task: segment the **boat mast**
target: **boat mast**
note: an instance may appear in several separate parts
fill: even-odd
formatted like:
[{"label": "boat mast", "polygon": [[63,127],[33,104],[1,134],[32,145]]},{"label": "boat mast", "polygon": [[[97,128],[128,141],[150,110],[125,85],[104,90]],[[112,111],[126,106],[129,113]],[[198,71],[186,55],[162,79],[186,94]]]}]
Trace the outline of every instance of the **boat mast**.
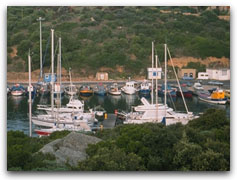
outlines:
[{"label": "boat mast", "polygon": [[165,59],[165,83],[164,81],[165,85],[165,89],[164,100],[165,107],[167,103],[167,96],[166,98],[167,90],[167,44],[164,44],[164,49],[165,49],[164,53]]},{"label": "boat mast", "polygon": [[29,51],[28,58],[28,62],[29,78],[29,84],[28,88],[29,98],[29,135],[31,138],[32,134],[32,104],[31,89],[31,62],[30,49]]},{"label": "boat mast", "polygon": [[43,67],[42,62],[42,33],[41,28],[42,30],[41,25],[41,21],[45,20],[43,19],[45,18],[40,17],[36,20],[40,22],[40,78],[42,78],[43,74],[43,69],[42,65]]},{"label": "boat mast", "polygon": [[[58,90],[57,95],[57,106],[60,107],[61,107],[61,38],[59,38],[59,52],[57,62],[57,77],[59,77],[58,80],[59,78],[59,83],[57,83],[57,92]],[[58,86],[59,84],[59,88]]]},{"label": "boat mast", "polygon": [[154,64],[154,43],[152,40],[152,91],[151,95],[152,93],[151,100],[151,104],[153,104],[153,100],[154,96],[153,98],[154,93],[153,90],[154,92],[153,88],[154,84],[153,83],[153,72],[154,68],[153,70]]},{"label": "boat mast", "polygon": [[158,67],[158,63],[157,65],[158,60],[158,56],[156,54],[156,120],[158,120],[158,75],[157,77],[158,73],[158,69],[157,71]]},{"label": "boat mast", "polygon": [[59,67],[60,75],[60,108],[61,106],[61,36],[59,39],[59,55],[60,69]]},{"label": "boat mast", "polygon": [[72,86],[71,73],[71,68],[69,68],[69,72],[70,82],[69,91],[72,92]]},{"label": "boat mast", "polygon": [[54,72],[54,29],[51,29],[51,71],[52,69],[51,76],[51,106],[52,114],[51,114],[53,117],[54,113],[54,79],[55,81]]}]

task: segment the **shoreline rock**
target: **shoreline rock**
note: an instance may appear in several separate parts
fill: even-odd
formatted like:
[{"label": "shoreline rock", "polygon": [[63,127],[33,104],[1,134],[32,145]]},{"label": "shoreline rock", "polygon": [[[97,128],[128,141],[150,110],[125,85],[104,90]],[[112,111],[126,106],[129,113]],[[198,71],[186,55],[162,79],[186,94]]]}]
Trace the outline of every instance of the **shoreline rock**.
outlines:
[{"label": "shoreline rock", "polygon": [[87,156],[86,151],[87,146],[88,148],[88,144],[95,144],[101,141],[101,139],[91,136],[80,133],[72,132],[65,137],[64,138],[55,140],[46,145],[38,151],[43,153],[45,153],[43,154],[49,153],[55,156],[57,164],[64,165],[67,163],[72,166],[77,166],[79,160],[80,161],[85,160]]}]

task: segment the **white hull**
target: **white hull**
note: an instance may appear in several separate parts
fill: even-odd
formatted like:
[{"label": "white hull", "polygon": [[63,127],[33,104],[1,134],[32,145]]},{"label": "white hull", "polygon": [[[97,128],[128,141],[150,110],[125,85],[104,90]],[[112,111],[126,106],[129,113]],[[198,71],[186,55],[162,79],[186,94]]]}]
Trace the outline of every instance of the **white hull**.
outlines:
[{"label": "white hull", "polygon": [[211,100],[207,99],[204,98],[200,97],[199,97],[199,99],[205,102],[211,103],[214,104],[222,104],[223,105],[227,103],[227,100],[224,100],[214,101],[210,99]]},{"label": "white hull", "polygon": [[[128,114],[128,115],[125,121],[124,120],[124,124],[135,124],[152,123],[161,123],[163,119],[165,116],[165,112],[156,112],[148,111],[144,113],[149,113],[150,115],[148,117],[147,114],[142,114],[138,115],[139,113]],[[172,114],[167,113],[166,116],[166,120],[165,125],[175,124],[177,123],[181,123],[184,125],[188,123],[191,119],[192,120],[199,117],[197,116],[193,116],[192,114],[180,113],[172,112]],[[154,115],[155,114],[157,115],[154,116]]]},{"label": "white hull", "polygon": [[131,112],[127,114],[124,123],[127,124],[140,124],[149,122],[158,123],[162,122],[162,120],[165,116],[166,118],[166,125],[177,123],[187,124],[188,122],[189,121],[193,119],[198,118],[198,116],[195,116],[191,113],[181,113],[173,111],[173,109],[168,107],[167,105],[159,104],[149,104],[149,102],[144,98],[141,99],[143,105],[141,105],[134,107],[134,110],[137,112]]},{"label": "white hull", "polygon": [[124,93],[130,95],[135,94],[137,92],[135,88],[121,88]]},{"label": "white hull", "polygon": [[[57,108],[59,109],[55,108],[54,107],[54,112],[61,113],[59,114],[65,113],[69,114],[73,113],[77,114],[78,113],[83,113],[83,110],[75,110],[71,108]],[[45,110],[47,114],[51,114],[52,113],[52,109],[50,108],[38,108],[38,110]]]},{"label": "white hull", "polygon": [[32,117],[32,122],[34,125],[46,127],[52,128],[56,126],[57,124],[57,127],[62,128],[72,128],[76,126],[80,126],[85,128],[86,130],[88,126],[88,121],[84,120],[58,120],[57,122],[53,119],[41,119],[36,117]]},{"label": "white hull", "polygon": [[53,117],[50,115],[39,115],[31,118],[34,125],[48,127],[53,127],[57,124],[59,128],[65,127],[69,127],[82,124],[91,124],[96,121],[95,116],[94,114],[88,113],[82,113],[84,114],[75,115],[75,116],[71,114],[59,114],[58,117]]},{"label": "white hull", "polygon": [[109,91],[109,94],[114,95],[121,95],[121,91]]},{"label": "white hull", "polygon": [[21,91],[11,91],[11,95],[15,96],[19,96],[23,95],[23,92]]}]

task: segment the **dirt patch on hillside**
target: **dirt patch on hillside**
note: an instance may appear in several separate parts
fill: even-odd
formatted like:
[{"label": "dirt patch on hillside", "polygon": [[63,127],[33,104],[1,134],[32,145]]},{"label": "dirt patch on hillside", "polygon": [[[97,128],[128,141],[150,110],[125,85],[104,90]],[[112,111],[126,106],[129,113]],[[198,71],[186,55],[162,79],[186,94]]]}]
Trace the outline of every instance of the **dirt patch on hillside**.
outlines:
[{"label": "dirt patch on hillside", "polygon": [[[196,58],[190,57],[181,57],[179,58],[172,58],[174,65],[175,66],[179,67],[180,68],[184,67],[185,65],[186,67],[189,62],[200,62],[202,64],[206,65],[206,67],[210,67],[211,64],[218,64],[219,67],[228,68],[230,67],[230,61],[229,59],[224,57],[220,58],[213,57],[209,57],[205,59]],[[171,62],[169,59],[168,64],[170,66],[171,66]]]},{"label": "dirt patch on hillside", "polygon": [[12,47],[12,52],[8,55],[12,58],[13,58],[17,56],[17,46],[12,46],[11,49]]}]

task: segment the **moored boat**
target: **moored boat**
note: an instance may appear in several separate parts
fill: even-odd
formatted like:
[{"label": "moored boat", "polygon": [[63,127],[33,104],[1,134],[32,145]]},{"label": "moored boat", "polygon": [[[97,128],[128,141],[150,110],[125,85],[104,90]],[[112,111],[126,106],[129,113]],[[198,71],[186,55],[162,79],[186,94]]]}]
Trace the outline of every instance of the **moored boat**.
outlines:
[{"label": "moored boat", "polygon": [[[198,118],[198,116],[196,116],[191,112],[189,112],[185,101],[183,97],[185,107],[186,109],[186,113],[178,112],[176,112],[171,108],[167,106],[167,98],[166,96],[168,88],[167,87],[167,55],[166,57],[167,50],[167,46],[165,43],[165,72],[165,76],[164,81],[165,79],[164,96],[164,104],[159,104],[157,100],[155,104],[151,103],[151,104],[143,97],[141,100],[143,104],[138,106],[134,107],[135,112],[133,111],[129,113],[125,114],[120,114],[121,117],[122,115],[123,123],[126,124],[140,124],[149,122],[156,123],[162,123],[166,125],[168,125],[178,123],[186,124],[191,120]],[[173,67],[177,82],[179,86],[181,89],[174,67]],[[170,58],[172,62],[172,58],[170,57]],[[153,92],[152,95],[153,97]]]},{"label": "moored boat", "polygon": [[[191,90],[189,90],[185,87],[181,87],[182,91],[183,94],[185,98],[192,98],[192,94],[193,94]],[[181,93],[182,92],[178,89],[176,92],[177,96],[180,97],[182,96]]]},{"label": "moored boat", "polygon": [[79,90],[80,95],[83,96],[89,96],[93,95],[93,89],[88,85],[82,85]]},{"label": "moored boat", "polygon": [[86,124],[80,124],[76,126],[63,127],[59,128],[61,127],[54,126],[51,128],[37,129],[33,130],[40,136],[48,136],[52,134],[53,132],[60,131],[64,131],[79,132],[89,132],[91,131],[91,127]]},{"label": "moored boat", "polygon": [[72,96],[76,95],[78,91],[77,90],[76,86],[72,84],[70,84],[70,85],[65,87],[65,93],[70,96]]},{"label": "moored boat", "polygon": [[144,80],[141,84],[140,86],[139,95],[142,96],[150,96],[151,91],[150,86],[148,82],[149,81]]},{"label": "moored boat", "polygon": [[198,93],[198,98],[203,101],[214,104],[226,104],[227,102],[227,97],[225,97],[225,94],[223,90],[215,90],[217,91],[213,91],[211,94],[208,92],[203,91]]},{"label": "moored boat", "polygon": [[121,95],[121,90],[119,90],[118,85],[117,83],[114,83],[110,88],[108,92],[109,94],[114,95]]},{"label": "moored boat", "polygon": [[19,84],[16,84],[11,88],[10,93],[11,91],[11,95],[15,96],[19,96],[24,95],[25,91],[26,92],[24,87],[23,86]]},{"label": "moored boat", "polygon": [[193,86],[194,90],[200,91],[203,91],[204,89],[200,83],[198,82],[196,82],[196,84],[195,82]]},{"label": "moored boat", "polygon": [[[53,110],[58,113],[83,113],[84,111],[84,102],[79,100],[80,99],[78,99],[71,97],[68,104],[66,104],[66,107],[62,107],[58,108],[54,107]],[[42,110],[46,111],[47,114],[51,114],[52,108],[50,106],[42,105],[38,105],[37,108],[38,110]]]},{"label": "moored boat", "polygon": [[[176,97],[176,93],[177,89],[176,88],[172,88],[168,83],[167,88],[167,95],[166,93],[167,96]],[[158,88],[158,95],[162,97],[164,96],[165,92],[165,86],[163,83],[162,86]]]},{"label": "moored boat", "polygon": [[105,96],[107,94],[107,90],[106,89],[102,83],[99,83],[94,89],[94,93],[100,96]]},{"label": "moored boat", "polygon": [[136,84],[138,84],[134,81],[129,81],[127,82],[126,82],[125,86],[121,88],[122,92],[124,92],[126,94],[131,95],[136,93],[137,91]]}]

